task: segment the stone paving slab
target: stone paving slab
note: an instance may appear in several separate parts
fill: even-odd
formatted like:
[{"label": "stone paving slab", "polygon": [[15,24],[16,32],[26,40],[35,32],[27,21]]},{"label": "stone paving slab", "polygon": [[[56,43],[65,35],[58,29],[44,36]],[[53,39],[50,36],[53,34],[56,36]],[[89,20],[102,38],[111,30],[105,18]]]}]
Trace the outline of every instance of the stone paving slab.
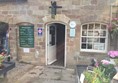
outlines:
[{"label": "stone paving slab", "polygon": [[37,81],[28,82],[31,83],[75,83],[75,81],[65,81],[59,80],[55,80],[43,79],[37,79]]},{"label": "stone paving slab", "polygon": [[16,83],[29,83],[30,80],[35,78],[39,76],[43,71],[43,66],[37,66],[35,67],[31,70],[29,71],[21,77],[22,78],[17,79]]},{"label": "stone paving slab", "polygon": [[28,71],[34,67],[33,65],[24,63],[14,62],[16,63],[16,67],[9,71],[8,70],[7,77],[8,78],[2,78],[0,79],[0,83],[16,83],[16,80],[20,78]]},{"label": "stone paving slab", "polygon": [[54,68],[50,68],[41,66],[37,66],[35,67],[24,75],[19,79],[15,82],[18,83],[75,83],[75,77],[74,70],[70,69],[72,70],[68,69],[60,69],[56,68],[58,69]]},{"label": "stone paving slab", "polygon": [[50,81],[45,81],[42,83],[76,83],[73,81],[59,81],[55,80],[57,81],[53,80],[48,80]]}]

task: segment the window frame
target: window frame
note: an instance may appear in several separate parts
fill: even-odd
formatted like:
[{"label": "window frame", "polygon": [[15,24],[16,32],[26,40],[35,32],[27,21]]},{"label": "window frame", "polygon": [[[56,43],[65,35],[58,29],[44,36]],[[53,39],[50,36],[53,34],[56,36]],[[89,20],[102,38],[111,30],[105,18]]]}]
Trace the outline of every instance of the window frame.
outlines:
[{"label": "window frame", "polygon": [[[107,24],[103,23],[95,22],[91,22],[89,23],[85,23],[81,25],[80,39],[80,51],[83,52],[92,52],[105,53],[107,52],[108,42],[108,33]],[[82,36],[83,38],[82,33],[83,29],[83,25],[88,25],[86,26],[91,25],[89,24],[93,24],[95,28],[95,24],[100,24],[100,28],[99,32],[101,29],[101,25],[105,25],[106,27],[105,31],[106,29],[106,36],[104,37],[105,39],[105,44],[104,42],[105,46],[104,44],[105,49],[103,50],[97,50],[93,49],[93,46],[92,48],[92,49],[89,49],[85,48],[87,49],[82,49]],[[88,36],[84,36],[87,38],[87,37],[90,38],[88,37],[92,38],[92,37]],[[95,36],[94,37],[93,35],[93,39],[95,39]],[[100,35],[99,38],[102,38]],[[92,30],[95,31],[95,29]],[[89,42],[84,42],[87,43]],[[93,43],[91,44],[93,45]],[[88,28],[89,27],[87,27],[87,28]],[[103,29],[103,31],[104,31],[104,30]],[[100,42],[99,41],[99,43],[100,43]]]}]

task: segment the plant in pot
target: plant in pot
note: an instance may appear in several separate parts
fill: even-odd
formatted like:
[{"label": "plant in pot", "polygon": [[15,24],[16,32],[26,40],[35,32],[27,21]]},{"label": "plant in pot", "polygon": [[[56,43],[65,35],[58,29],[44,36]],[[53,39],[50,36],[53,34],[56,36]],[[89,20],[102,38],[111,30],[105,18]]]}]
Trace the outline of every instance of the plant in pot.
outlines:
[{"label": "plant in pot", "polygon": [[98,68],[94,68],[93,71],[89,72],[91,71],[86,71],[84,72],[85,76],[85,80],[84,83],[110,83],[110,79],[105,77],[104,71],[105,70],[101,71],[101,68],[97,67]]},{"label": "plant in pot", "polygon": [[4,56],[0,55],[0,68],[2,68],[3,64],[2,66],[2,62],[4,61]]},{"label": "plant in pot", "polygon": [[2,63],[4,60],[6,52],[5,50],[2,50],[0,54],[0,68],[4,67],[3,66]]},{"label": "plant in pot", "polygon": [[102,60],[99,64],[99,66],[97,67],[95,67],[94,66],[93,71],[87,70],[84,72],[85,78],[85,79],[84,83],[110,83],[110,81],[114,76],[116,73],[116,68],[115,70],[113,63],[112,65],[109,61],[105,60]]},{"label": "plant in pot", "polygon": [[113,35],[118,35],[118,18],[112,18],[111,22],[108,26],[109,32],[112,38],[115,36]]}]

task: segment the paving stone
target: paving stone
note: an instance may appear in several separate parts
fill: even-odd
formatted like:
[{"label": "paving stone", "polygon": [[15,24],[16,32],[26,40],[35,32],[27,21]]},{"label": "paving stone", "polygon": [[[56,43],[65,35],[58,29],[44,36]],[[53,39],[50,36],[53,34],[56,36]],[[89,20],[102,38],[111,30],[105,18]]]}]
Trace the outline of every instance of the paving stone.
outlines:
[{"label": "paving stone", "polygon": [[[14,63],[16,63],[16,67],[9,71],[8,70],[7,77],[7,82],[4,83],[8,83],[15,83],[17,79],[21,78],[25,73],[34,67],[33,65],[29,64],[22,63],[16,62]],[[5,82],[3,80],[3,83]],[[5,79],[5,81],[6,81],[6,80]]]},{"label": "paving stone", "polygon": [[27,83],[75,83],[75,81],[69,81],[57,80],[44,79],[41,79],[37,78],[39,79],[35,79]]},{"label": "paving stone", "polygon": [[[74,81],[68,81],[56,80],[44,80],[42,83],[75,83]],[[39,83],[40,83],[42,82],[36,82]],[[35,82],[33,82],[35,83],[37,83]]]},{"label": "paving stone", "polygon": [[[8,81],[6,82],[4,81],[3,83],[75,83],[75,77],[74,70],[72,69],[66,69],[50,68],[42,66],[35,66],[35,67],[30,64],[16,63],[16,67],[7,74],[9,74],[8,77]],[[3,82],[0,82],[1,83]]]}]

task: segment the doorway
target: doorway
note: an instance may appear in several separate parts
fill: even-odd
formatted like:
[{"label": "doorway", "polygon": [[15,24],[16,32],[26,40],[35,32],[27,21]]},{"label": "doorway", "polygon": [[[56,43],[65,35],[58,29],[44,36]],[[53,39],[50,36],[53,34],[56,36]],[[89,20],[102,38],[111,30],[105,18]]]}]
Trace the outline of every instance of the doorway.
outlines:
[{"label": "doorway", "polygon": [[2,22],[0,22],[0,53],[3,49],[7,51],[7,53],[8,55],[10,51],[9,48],[9,44],[8,35],[9,31],[8,33],[9,27],[8,23]]},{"label": "doorway", "polygon": [[46,41],[47,45],[46,50],[47,48],[46,53],[46,55],[47,59],[46,57],[47,65],[60,66],[65,66],[65,61],[66,63],[65,58],[66,58],[65,55],[66,51],[65,53],[65,34],[66,30],[65,29],[65,25],[64,24],[56,23],[51,23],[53,24],[48,24],[47,27],[47,34]]}]

